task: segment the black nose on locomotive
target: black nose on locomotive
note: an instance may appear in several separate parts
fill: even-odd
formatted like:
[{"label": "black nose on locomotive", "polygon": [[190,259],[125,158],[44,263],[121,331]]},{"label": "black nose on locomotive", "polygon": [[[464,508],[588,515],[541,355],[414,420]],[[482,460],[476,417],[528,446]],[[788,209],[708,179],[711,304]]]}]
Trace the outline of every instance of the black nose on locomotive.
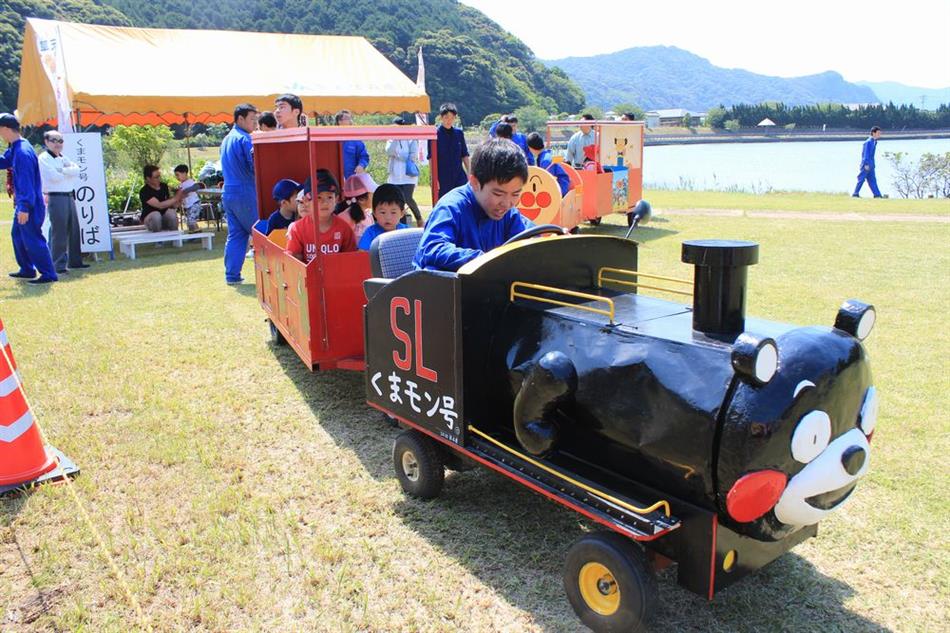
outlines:
[{"label": "black nose on locomotive", "polygon": [[842,465],[847,473],[853,476],[859,472],[863,466],[867,456],[866,452],[861,446],[852,445],[843,452],[841,459]]}]

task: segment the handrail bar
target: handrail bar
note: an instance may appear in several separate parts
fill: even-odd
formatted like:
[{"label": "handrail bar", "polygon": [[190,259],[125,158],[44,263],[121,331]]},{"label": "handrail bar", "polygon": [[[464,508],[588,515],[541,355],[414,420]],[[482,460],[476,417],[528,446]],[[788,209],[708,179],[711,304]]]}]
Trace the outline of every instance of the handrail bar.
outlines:
[{"label": "handrail bar", "polygon": [[[509,300],[513,302],[517,298],[522,298],[577,309],[607,316],[612,326],[615,320],[615,309],[614,302],[609,298],[581,292],[531,283],[515,281],[511,284],[510,289]],[[597,308],[535,295],[532,295],[517,291],[518,287],[537,290],[544,292],[558,293],[569,296],[607,304],[608,309]]]}]

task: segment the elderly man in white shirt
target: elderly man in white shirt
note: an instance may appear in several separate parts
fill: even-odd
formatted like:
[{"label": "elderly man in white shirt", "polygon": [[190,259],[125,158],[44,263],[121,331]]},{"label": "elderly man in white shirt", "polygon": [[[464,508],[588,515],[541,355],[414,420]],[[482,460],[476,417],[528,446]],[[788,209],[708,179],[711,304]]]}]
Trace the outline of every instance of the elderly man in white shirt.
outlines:
[{"label": "elderly man in white shirt", "polygon": [[568,143],[565,160],[573,166],[577,168],[582,168],[585,162],[584,147],[595,144],[595,135],[592,125],[583,123],[589,121],[593,121],[594,117],[590,113],[586,113],[580,116],[582,122],[579,126],[579,131],[574,133]]},{"label": "elderly man in white shirt", "polygon": [[43,192],[46,197],[50,223],[50,249],[55,269],[59,275],[68,272],[67,268],[72,269],[89,268],[82,260],[80,227],[75,204],[74,180],[80,171],[79,166],[62,154],[64,138],[57,130],[49,130],[44,135],[44,142],[47,149],[38,156],[39,166]]}]

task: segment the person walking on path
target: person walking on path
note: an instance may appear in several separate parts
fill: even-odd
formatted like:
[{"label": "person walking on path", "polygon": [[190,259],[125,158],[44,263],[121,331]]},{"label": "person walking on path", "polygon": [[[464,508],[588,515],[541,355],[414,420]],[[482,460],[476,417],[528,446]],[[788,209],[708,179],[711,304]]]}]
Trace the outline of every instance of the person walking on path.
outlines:
[{"label": "person walking on path", "polygon": [[852,195],[854,197],[860,197],[859,194],[864,182],[867,181],[874,198],[882,198],[877,184],[875,172],[875,154],[877,142],[881,135],[881,129],[877,126],[873,126],[870,131],[870,135],[863,145],[861,163],[857,180],[857,184]]},{"label": "person walking on path", "polygon": [[[13,115],[4,112],[0,116],[0,137],[10,145],[0,159],[0,170],[12,168],[14,184],[14,219],[11,233],[15,257],[20,270],[9,274],[13,278],[28,279],[30,284],[45,284],[58,280],[47,242],[42,233],[42,228],[46,213],[37,156],[29,142],[21,137],[19,120]],[[41,275],[35,279],[37,270]]]},{"label": "person walking on path", "polygon": [[38,159],[43,192],[46,196],[51,225],[50,230],[50,247],[53,263],[57,274],[67,273],[67,263],[69,269],[77,269],[90,268],[82,260],[80,227],[75,202],[74,180],[80,172],[80,166],[62,154],[64,137],[57,130],[50,130],[44,133],[44,142],[47,150],[41,153]]},{"label": "person walking on path", "polygon": [[234,112],[234,125],[222,142],[220,151],[224,185],[222,195],[222,203],[226,216],[228,231],[224,252],[225,278],[229,285],[239,284],[244,280],[241,275],[252,227],[258,219],[257,201],[252,144],[250,133],[256,129],[258,114],[256,107],[247,103],[236,105]]}]

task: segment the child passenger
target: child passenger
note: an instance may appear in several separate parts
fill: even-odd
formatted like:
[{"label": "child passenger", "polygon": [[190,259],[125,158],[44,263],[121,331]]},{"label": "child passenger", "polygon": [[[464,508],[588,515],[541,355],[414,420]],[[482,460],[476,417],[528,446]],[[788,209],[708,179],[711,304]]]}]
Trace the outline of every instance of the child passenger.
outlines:
[{"label": "child passenger", "polygon": [[370,212],[370,195],[378,189],[375,180],[367,173],[358,173],[352,175],[345,180],[343,189],[344,201],[339,203],[333,213],[342,219],[353,229],[355,240],[359,241],[365,230],[374,224]]},{"label": "child passenger", "polygon": [[199,229],[197,222],[200,215],[200,202],[196,191],[200,188],[190,176],[188,164],[180,164],[174,168],[174,174],[180,185],[180,190],[185,194],[181,204],[186,216],[187,227],[189,232],[197,232]]},{"label": "child passenger", "polygon": [[559,164],[554,163],[551,150],[545,149],[544,141],[540,134],[533,132],[527,136],[527,161],[529,166],[536,166],[546,170],[554,176],[558,183],[562,196],[567,194],[571,187],[569,176]]},{"label": "child passenger", "polygon": [[401,189],[398,185],[388,183],[378,186],[373,195],[373,216],[376,223],[366,229],[359,242],[359,250],[369,250],[374,239],[385,232],[408,228],[408,226],[400,221],[404,214],[405,202]]},{"label": "child passenger", "polygon": [[279,208],[269,216],[267,221],[266,234],[269,235],[275,230],[288,228],[294,221],[298,219],[296,197],[302,186],[292,179],[281,179],[274,185],[272,192],[272,196]]},{"label": "child passenger", "polygon": [[[286,252],[307,264],[314,259],[318,250],[323,255],[357,250],[356,243],[352,229],[341,219],[332,213],[337,203],[339,188],[336,180],[328,170],[318,169],[316,173],[316,198],[313,197],[312,180],[308,179],[298,197],[298,208],[301,218],[291,224],[288,230]],[[316,206],[316,218],[314,218],[314,206]],[[315,237],[315,223],[318,229]]]}]

